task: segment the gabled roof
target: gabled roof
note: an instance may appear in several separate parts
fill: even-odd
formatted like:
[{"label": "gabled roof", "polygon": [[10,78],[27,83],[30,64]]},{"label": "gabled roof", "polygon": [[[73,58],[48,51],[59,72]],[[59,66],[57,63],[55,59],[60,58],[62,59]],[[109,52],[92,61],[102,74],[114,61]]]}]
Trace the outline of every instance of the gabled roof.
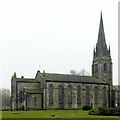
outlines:
[{"label": "gabled roof", "polygon": [[39,73],[40,75],[41,76],[37,78],[37,77],[33,79],[29,78],[16,78],[17,83],[18,82],[29,83],[40,83],[41,79],[45,79],[47,83],[48,82],[67,82],[71,83],[69,82],[74,83],[87,83],[91,84],[89,83],[94,84],[92,83],[97,84],[95,83],[100,84],[108,84],[107,81],[100,79],[97,78],[92,76],[81,76],[77,75],[63,74],[49,73]]},{"label": "gabled roof", "polygon": [[29,78],[16,78],[16,81],[19,82],[20,82],[33,83],[38,83],[39,81],[35,79]]},{"label": "gabled roof", "polygon": [[108,84],[105,80],[99,79],[95,78],[97,77],[87,76],[80,76],[76,75],[62,74],[57,74],[45,73],[45,77],[46,81],[53,82],[75,82],[80,83],[78,82],[87,83],[98,83],[102,84],[100,83],[104,84]]}]

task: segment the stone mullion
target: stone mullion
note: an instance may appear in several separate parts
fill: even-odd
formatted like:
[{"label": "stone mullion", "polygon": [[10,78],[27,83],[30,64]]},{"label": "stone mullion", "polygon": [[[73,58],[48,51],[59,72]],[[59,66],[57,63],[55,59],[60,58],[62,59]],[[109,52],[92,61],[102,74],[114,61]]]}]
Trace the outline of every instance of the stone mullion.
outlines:
[{"label": "stone mullion", "polygon": [[93,107],[94,105],[94,90],[92,85],[88,87],[90,87],[90,106]]},{"label": "stone mullion", "polygon": [[49,109],[50,105],[49,107],[49,90],[48,86],[49,88],[49,83],[47,83],[46,88],[46,102],[47,100],[46,105],[46,109]]},{"label": "stone mullion", "polygon": [[72,101],[73,105],[72,103],[72,108],[77,109],[77,93],[76,87],[77,86],[73,87],[73,89]]},{"label": "stone mullion", "polygon": [[54,85],[53,92],[53,108],[58,108],[59,107],[58,104],[58,89],[57,85]]},{"label": "stone mullion", "polygon": [[85,85],[83,85],[81,89],[81,108],[86,104],[86,100],[85,89]]},{"label": "stone mullion", "polygon": [[46,109],[47,105],[46,106],[47,102],[46,104],[47,100],[47,95],[46,97],[47,93],[46,90],[47,90],[46,86],[46,82],[43,90],[43,109]]},{"label": "stone mullion", "polygon": [[67,91],[67,87],[65,83],[64,88],[64,108],[67,109],[68,107],[68,102]]},{"label": "stone mullion", "polygon": [[42,98],[43,102],[42,100],[43,108],[44,109],[48,108],[47,107],[47,100],[48,102],[47,97],[47,90],[46,92],[47,88],[47,83],[45,79],[44,78],[44,82],[43,93],[42,97],[44,98]]},{"label": "stone mullion", "polygon": [[90,88],[92,88],[91,91],[92,98],[91,99],[92,107],[94,108],[95,107],[95,103],[94,98],[95,100],[95,95],[94,90],[95,86],[94,85]]}]

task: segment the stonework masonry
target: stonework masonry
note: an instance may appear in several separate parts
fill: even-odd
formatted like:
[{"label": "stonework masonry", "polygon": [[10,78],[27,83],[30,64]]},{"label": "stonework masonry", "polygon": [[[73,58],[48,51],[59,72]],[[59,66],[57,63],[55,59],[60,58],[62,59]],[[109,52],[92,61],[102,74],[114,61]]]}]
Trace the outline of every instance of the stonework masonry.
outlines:
[{"label": "stonework masonry", "polygon": [[93,51],[92,72],[92,76],[83,76],[66,74],[62,74],[46,73],[44,70],[43,72],[37,71],[35,78],[25,78],[22,76],[21,78],[17,77],[16,73],[14,73],[11,79],[11,110],[34,110],[39,109],[37,110],[46,109],[82,109],[83,105],[88,105],[92,107],[92,108],[101,107],[114,107],[114,97],[113,93],[112,74],[112,63],[110,47],[108,48],[106,43],[104,29],[103,21],[102,17],[102,13],[101,12],[100,21],[100,22],[98,34],[98,39],[96,44],[96,48]]}]

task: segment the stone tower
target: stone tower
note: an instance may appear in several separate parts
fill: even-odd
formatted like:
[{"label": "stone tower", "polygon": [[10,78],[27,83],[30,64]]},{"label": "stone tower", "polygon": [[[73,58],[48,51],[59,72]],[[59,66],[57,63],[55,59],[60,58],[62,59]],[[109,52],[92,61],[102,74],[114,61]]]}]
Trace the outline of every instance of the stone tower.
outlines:
[{"label": "stone tower", "polygon": [[98,36],[98,40],[96,44],[96,48],[94,49],[93,56],[92,71],[92,76],[94,76],[98,78],[100,78],[104,80],[110,84],[112,85],[112,62],[110,52],[110,45],[108,49],[107,47],[105,37],[103,22],[102,16],[102,12],[101,11],[100,22]]},{"label": "stone tower", "polygon": [[98,36],[98,40],[96,44],[96,47],[93,52],[93,56],[92,71],[92,76],[99,78],[97,79],[101,79],[105,80],[105,82],[109,84],[108,97],[109,95],[109,107],[112,107],[113,105],[112,100],[113,102],[112,91],[112,87],[113,89],[112,82],[112,61],[110,51],[110,45],[108,49],[105,38],[104,28],[102,16],[102,12],[101,11],[100,22]]}]

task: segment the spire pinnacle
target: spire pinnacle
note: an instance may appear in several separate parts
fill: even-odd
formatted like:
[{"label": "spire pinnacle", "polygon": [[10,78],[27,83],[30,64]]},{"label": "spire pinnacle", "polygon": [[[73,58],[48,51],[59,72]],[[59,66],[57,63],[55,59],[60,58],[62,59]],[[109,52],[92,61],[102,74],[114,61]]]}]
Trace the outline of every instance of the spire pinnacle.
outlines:
[{"label": "spire pinnacle", "polygon": [[98,35],[98,40],[96,46],[97,56],[102,57],[103,56],[107,56],[107,47],[106,43],[105,38],[104,28],[102,14],[102,10],[100,16],[100,21]]},{"label": "spire pinnacle", "polygon": [[102,11],[101,10],[100,21],[99,28],[98,39],[98,43],[99,43],[103,44],[101,42],[105,43],[103,42],[105,42],[105,37],[104,28],[102,15]]},{"label": "spire pinnacle", "polygon": [[103,20],[102,15],[102,11],[101,9],[100,21],[100,27],[103,28]]},{"label": "spire pinnacle", "polygon": [[110,58],[111,58],[111,54],[110,45],[109,43],[108,53]]}]

